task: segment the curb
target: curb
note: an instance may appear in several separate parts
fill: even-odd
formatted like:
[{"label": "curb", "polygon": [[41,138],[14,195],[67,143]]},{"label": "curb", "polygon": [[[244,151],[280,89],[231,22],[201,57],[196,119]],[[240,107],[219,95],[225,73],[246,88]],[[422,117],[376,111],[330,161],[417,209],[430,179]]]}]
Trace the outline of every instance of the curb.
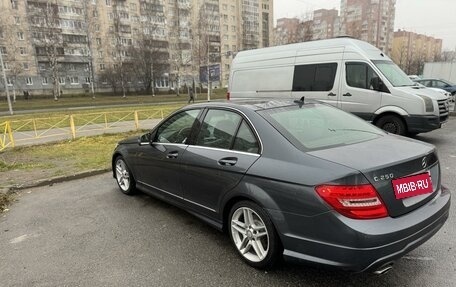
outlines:
[{"label": "curb", "polygon": [[8,193],[20,191],[26,189],[47,186],[63,182],[80,179],[92,176],[99,175],[111,171],[111,168],[106,168],[104,169],[92,170],[65,176],[55,177],[48,179],[42,180],[38,180],[34,182],[21,185],[15,185],[7,187],[0,189],[0,193]]}]

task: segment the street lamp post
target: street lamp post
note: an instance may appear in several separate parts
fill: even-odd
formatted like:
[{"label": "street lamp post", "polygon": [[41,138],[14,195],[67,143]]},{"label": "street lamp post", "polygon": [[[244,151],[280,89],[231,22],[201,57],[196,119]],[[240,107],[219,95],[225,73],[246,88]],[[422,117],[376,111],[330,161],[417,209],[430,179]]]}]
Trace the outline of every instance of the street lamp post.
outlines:
[{"label": "street lamp post", "polygon": [[0,50],[0,66],[2,69],[2,73],[4,84],[5,89],[7,98],[8,106],[10,114],[13,115],[13,111],[10,96],[7,82],[6,73],[4,67],[3,57],[1,48]]}]

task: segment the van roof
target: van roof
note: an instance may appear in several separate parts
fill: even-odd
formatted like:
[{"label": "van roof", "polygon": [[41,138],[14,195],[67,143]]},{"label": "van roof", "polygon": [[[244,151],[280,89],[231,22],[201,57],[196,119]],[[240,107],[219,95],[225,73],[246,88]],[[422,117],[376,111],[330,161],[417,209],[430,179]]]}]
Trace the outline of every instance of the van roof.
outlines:
[{"label": "van roof", "polygon": [[333,48],[340,47],[344,47],[348,51],[355,51],[363,55],[369,59],[376,60],[391,60],[380,50],[374,46],[366,42],[348,37],[341,37],[337,38],[321,40],[317,40],[271,47],[242,51],[237,54],[235,58],[236,61],[242,60],[243,57],[256,56],[260,53],[265,55],[268,54],[273,54],[284,52],[290,52],[302,50],[312,50]]}]

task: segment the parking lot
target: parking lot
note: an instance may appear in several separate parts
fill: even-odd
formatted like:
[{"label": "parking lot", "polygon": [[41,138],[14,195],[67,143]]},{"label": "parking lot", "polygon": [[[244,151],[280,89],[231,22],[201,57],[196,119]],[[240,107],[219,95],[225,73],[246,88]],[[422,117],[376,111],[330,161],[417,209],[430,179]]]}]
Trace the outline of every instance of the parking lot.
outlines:
[{"label": "parking lot", "polygon": [[[456,281],[456,253],[454,249],[456,237],[454,206],[450,212],[450,218],[437,235],[396,263],[395,268],[389,273],[380,277],[369,274],[354,274],[289,263],[285,263],[273,270],[267,272],[253,269],[242,262],[231,245],[227,236],[213,229],[187,213],[144,194],[131,197],[121,194],[110,173],[75,181],[22,191],[17,202],[0,219],[0,286],[453,286]],[[456,118],[452,117],[442,129],[415,137],[437,146],[443,174],[443,181],[453,192],[456,188]]]}]

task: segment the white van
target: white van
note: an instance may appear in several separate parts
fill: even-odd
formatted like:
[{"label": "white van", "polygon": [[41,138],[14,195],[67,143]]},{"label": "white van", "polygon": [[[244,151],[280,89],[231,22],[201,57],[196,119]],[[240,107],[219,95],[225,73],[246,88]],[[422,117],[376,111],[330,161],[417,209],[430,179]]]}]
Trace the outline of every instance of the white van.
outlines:
[{"label": "white van", "polygon": [[448,120],[449,112],[448,98],[437,92],[418,86],[408,78],[406,74],[376,47],[362,41],[345,37],[340,38],[307,42],[239,52],[233,61],[230,74],[229,88],[227,97],[231,99],[246,98],[295,98],[318,99],[355,114],[389,132],[399,134],[416,134],[440,128],[442,124]]}]

